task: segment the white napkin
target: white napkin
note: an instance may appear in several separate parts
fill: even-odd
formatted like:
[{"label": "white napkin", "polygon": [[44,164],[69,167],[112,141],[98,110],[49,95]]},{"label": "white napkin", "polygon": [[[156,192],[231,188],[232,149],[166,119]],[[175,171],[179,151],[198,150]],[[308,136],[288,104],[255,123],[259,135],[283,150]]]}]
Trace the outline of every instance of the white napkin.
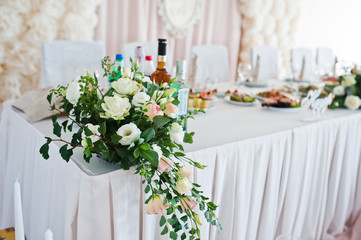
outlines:
[{"label": "white napkin", "polygon": [[278,55],[277,48],[273,47],[266,46],[263,46],[259,47],[252,47],[251,50],[251,65],[252,69],[255,69],[257,61],[257,59],[258,55],[260,59],[259,62],[258,81],[263,81],[273,79],[277,79],[278,77]]},{"label": "white napkin", "polygon": [[228,50],[225,46],[209,45],[204,45],[200,46],[192,46],[192,62],[193,64],[192,69],[193,83],[200,85],[204,85],[210,82],[216,83],[219,82],[225,82],[230,81],[228,76],[229,71],[228,66]]},{"label": "white napkin", "polygon": [[293,69],[298,69],[297,73],[296,71],[296,76],[298,76],[299,80],[308,80],[312,79],[313,75],[313,62],[312,49],[304,48],[295,48],[291,50],[291,64]]},{"label": "white napkin", "polygon": [[[48,102],[46,98],[48,94],[51,87],[47,88],[45,88],[38,90],[29,91],[12,103],[12,107],[13,106],[24,112],[28,118],[29,121],[33,123],[41,120],[51,116],[59,112],[55,111],[50,111],[49,103]],[[59,98],[56,102],[56,106],[59,108],[60,104],[60,100]]]}]

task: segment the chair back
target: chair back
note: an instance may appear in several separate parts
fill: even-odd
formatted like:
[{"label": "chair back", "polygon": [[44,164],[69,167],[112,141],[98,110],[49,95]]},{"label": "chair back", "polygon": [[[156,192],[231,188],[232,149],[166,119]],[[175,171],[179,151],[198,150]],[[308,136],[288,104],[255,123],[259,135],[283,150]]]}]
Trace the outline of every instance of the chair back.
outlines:
[{"label": "chair back", "polygon": [[[295,73],[297,79],[302,74],[304,79],[299,79],[302,80],[309,80],[313,78],[314,68],[314,61],[312,49],[306,48],[295,48],[291,49],[291,64],[292,72]],[[304,67],[302,67],[303,63],[303,59],[305,59]],[[301,72],[302,69],[304,69],[303,74]]]},{"label": "chair back", "polygon": [[259,57],[259,64],[258,79],[256,80],[263,81],[273,79],[277,79],[278,77],[278,52],[277,48],[268,46],[261,46],[257,47],[252,47],[251,50],[251,57],[250,55],[251,63],[250,62],[252,71],[255,69],[257,61],[258,55]]},{"label": "chair back", "polygon": [[192,61],[191,62],[191,76],[194,86],[198,86],[201,87],[205,85],[217,83],[222,82],[226,82],[230,81],[229,76],[228,51],[227,47],[219,45],[198,45],[192,47],[191,50]]},{"label": "chair back", "polygon": [[105,54],[105,48],[103,43],[99,42],[71,41],[52,41],[42,43],[42,83],[43,87],[62,85],[66,85],[73,80],[77,80],[80,75],[86,74],[87,69],[91,75],[96,71],[99,73],[100,78],[102,78],[103,72],[101,68],[101,61]]},{"label": "chair back", "polygon": [[332,74],[335,61],[335,57],[332,49],[331,48],[321,47],[322,48],[317,48],[316,59],[317,66],[318,70],[322,72],[325,75],[329,74],[328,75]]}]

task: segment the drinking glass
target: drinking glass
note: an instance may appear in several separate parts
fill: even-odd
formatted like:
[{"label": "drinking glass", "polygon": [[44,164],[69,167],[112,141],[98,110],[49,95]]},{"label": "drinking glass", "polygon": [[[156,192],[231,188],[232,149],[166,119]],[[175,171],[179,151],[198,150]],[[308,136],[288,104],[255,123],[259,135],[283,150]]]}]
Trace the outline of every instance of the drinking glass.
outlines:
[{"label": "drinking glass", "polygon": [[244,82],[250,78],[251,74],[251,68],[250,64],[243,63],[239,63],[237,70],[238,76],[237,82],[240,84]]}]

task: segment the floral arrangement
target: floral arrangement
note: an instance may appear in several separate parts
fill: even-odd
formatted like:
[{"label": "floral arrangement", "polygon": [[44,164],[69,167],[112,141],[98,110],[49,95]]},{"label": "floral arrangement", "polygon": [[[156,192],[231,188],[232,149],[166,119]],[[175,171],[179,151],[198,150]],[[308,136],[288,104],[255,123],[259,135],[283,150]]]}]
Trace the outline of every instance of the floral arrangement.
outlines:
[{"label": "floral arrangement", "polygon": [[[104,93],[99,89],[97,76],[88,73],[76,82],[71,82],[66,86],[59,86],[55,89],[51,90],[47,98],[52,110],[56,110],[68,118],[61,121],[56,114],[52,119],[53,125],[53,132],[59,139],[46,138],[46,143],[41,147],[40,152],[45,159],[49,158],[49,144],[54,141],[65,142],[59,151],[64,160],[69,161],[75,148],[83,148],[83,159],[89,162],[92,156],[97,154],[111,163],[118,164],[120,168],[126,170],[134,166],[136,174],[142,176],[145,187],[145,193],[149,195],[145,202],[147,214],[161,214],[160,223],[162,229],[161,235],[169,233],[170,239],[200,239],[200,232],[199,227],[202,223],[194,208],[198,206],[200,211],[204,211],[204,216],[209,223],[223,229],[215,213],[217,206],[203,195],[199,185],[191,182],[192,174],[191,166],[202,169],[206,167],[188,158],[184,153],[183,142],[192,143],[194,133],[188,133],[183,131],[182,123],[200,111],[196,111],[180,118],[177,113],[179,101],[173,97],[177,92],[167,84],[158,85],[138,71],[138,62],[132,63],[132,68],[124,68],[122,76],[120,66],[116,69],[108,56],[101,61],[105,76],[112,80],[110,89]],[[62,132],[72,131],[72,140],[62,139]],[[52,102],[54,97],[61,98],[61,105],[58,109]]]},{"label": "floral arrangement", "polygon": [[329,89],[335,96],[331,105],[331,108],[339,108],[346,107],[347,109],[354,110],[359,109],[361,105],[361,72],[356,69],[358,68],[353,68],[350,73],[351,74],[340,76],[339,81],[340,84],[330,89]]}]

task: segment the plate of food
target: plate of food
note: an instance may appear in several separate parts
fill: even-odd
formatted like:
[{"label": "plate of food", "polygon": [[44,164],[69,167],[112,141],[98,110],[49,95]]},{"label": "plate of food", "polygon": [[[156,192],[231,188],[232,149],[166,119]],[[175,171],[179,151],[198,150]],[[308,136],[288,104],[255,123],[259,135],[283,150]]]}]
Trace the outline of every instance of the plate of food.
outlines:
[{"label": "plate of food", "polygon": [[267,98],[263,101],[262,106],[262,107],[266,107],[270,110],[280,112],[290,113],[299,112],[301,109],[301,105],[299,100],[292,99],[288,97],[284,96],[280,96],[282,97]]},{"label": "plate of food", "polygon": [[225,100],[230,103],[235,105],[244,106],[252,106],[256,104],[257,102],[256,98],[250,95],[246,94],[238,93],[236,89],[232,94],[225,96]]},{"label": "plate of food", "polygon": [[244,82],[244,84],[246,87],[257,88],[264,88],[269,86],[269,83],[267,82],[251,82],[248,81]]},{"label": "plate of food", "polygon": [[193,98],[188,100],[188,110],[191,111],[198,109],[202,109],[206,112],[215,108],[215,105],[210,103],[208,100],[205,100],[201,98]]},{"label": "plate of food", "polygon": [[293,91],[290,89],[277,89],[279,90],[272,89],[274,90],[260,92],[256,94],[256,98],[261,101],[263,101],[268,98],[276,98],[284,96],[284,94],[292,94]]},{"label": "plate of food", "polygon": [[214,93],[218,91],[215,88],[215,92],[205,87],[202,90],[198,89],[192,89],[191,87],[189,95],[189,99],[194,99],[199,98],[203,100],[205,100],[209,102],[214,102],[218,99],[216,98]]}]

